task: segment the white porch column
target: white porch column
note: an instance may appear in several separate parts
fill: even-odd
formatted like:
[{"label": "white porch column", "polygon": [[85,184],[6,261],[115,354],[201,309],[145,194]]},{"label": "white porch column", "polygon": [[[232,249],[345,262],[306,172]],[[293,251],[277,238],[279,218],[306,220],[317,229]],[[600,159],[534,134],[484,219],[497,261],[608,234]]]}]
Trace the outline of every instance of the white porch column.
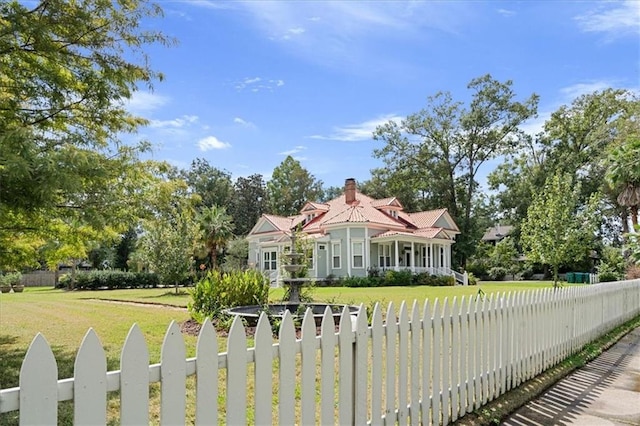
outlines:
[{"label": "white porch column", "polygon": [[398,245],[398,241],[396,238],[395,242],[395,246],[394,261],[395,269],[397,270],[399,267],[398,260],[399,262],[399,254]]},{"label": "white porch column", "polygon": [[347,242],[346,240],[347,248],[347,257],[346,262],[347,260],[347,274],[350,278],[351,274],[351,244],[350,229],[351,228],[347,227]]},{"label": "white porch column", "polygon": [[411,270],[414,274],[415,272],[415,262],[414,243],[412,240],[411,245],[411,251],[410,255],[411,263]]},{"label": "white porch column", "polygon": [[371,251],[370,242],[370,237],[369,237],[367,228],[365,228],[365,247],[364,260],[365,270],[367,271],[367,275],[370,268],[370,256],[371,258],[370,249]]}]

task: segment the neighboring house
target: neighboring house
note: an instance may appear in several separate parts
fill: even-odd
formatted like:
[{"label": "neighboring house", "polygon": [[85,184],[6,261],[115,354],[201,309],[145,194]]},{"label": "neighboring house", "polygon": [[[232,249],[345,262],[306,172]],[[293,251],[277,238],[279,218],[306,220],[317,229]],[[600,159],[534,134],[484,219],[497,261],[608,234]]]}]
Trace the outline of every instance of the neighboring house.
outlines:
[{"label": "neighboring house", "polygon": [[503,226],[499,225],[495,227],[488,228],[482,238],[482,241],[486,242],[492,245],[495,245],[507,236],[513,231],[514,227],[509,225]]},{"label": "neighboring house", "polygon": [[308,272],[309,277],[321,279],[328,277],[366,276],[370,268],[387,269],[408,269],[414,272],[426,272],[437,275],[455,275],[457,280],[463,281],[462,275],[451,271],[451,247],[460,231],[446,209],[413,213],[406,213],[396,197],[377,200],[358,192],[355,179],[346,179],[344,195],[324,203],[306,202],[299,215],[288,217],[263,214],[247,237],[249,244],[249,264],[270,274],[272,282],[282,279],[280,255],[291,246],[290,232],[298,226],[311,246],[311,265]]}]

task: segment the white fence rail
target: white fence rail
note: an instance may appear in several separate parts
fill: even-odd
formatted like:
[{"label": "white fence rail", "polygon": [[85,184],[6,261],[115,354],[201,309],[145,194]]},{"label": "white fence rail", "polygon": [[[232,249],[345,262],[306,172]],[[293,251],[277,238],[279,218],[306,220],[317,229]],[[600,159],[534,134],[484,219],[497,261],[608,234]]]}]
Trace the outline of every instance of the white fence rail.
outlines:
[{"label": "white fence rail", "polygon": [[[81,345],[75,363],[75,378],[58,380],[56,360],[45,338],[38,333],[30,346],[20,372],[20,388],[0,390],[0,413],[20,410],[20,424],[56,424],[58,401],[74,400],[75,424],[104,424],[107,420],[107,392],[120,390],[120,425],[136,425],[149,423],[149,383],[161,383],[160,424],[185,424],[188,417],[197,424],[275,424],[448,424],[547,369],[616,326],[640,314],[640,280],[570,288],[541,290],[439,301],[414,302],[410,312],[405,302],[397,310],[390,303],[384,321],[381,306],[375,307],[369,324],[363,308],[353,322],[346,310],[342,314],[338,333],[328,310],[323,319],[319,334],[309,311],[303,320],[299,339],[291,315],[286,315],[280,326],[278,343],[274,343],[271,326],[263,315],[258,324],[252,348],[248,346],[244,326],[237,318],[230,329],[225,353],[217,353],[217,334],[209,321],[204,324],[198,339],[195,358],[186,359],[184,342],[177,323],[169,325],[162,347],[160,363],[149,366],[149,351],[139,327],[133,325],[123,347],[119,371],[107,372],[105,354],[97,335],[89,329]],[[186,377],[196,375],[195,392],[186,393]],[[195,405],[194,413],[188,415],[186,406]]]}]

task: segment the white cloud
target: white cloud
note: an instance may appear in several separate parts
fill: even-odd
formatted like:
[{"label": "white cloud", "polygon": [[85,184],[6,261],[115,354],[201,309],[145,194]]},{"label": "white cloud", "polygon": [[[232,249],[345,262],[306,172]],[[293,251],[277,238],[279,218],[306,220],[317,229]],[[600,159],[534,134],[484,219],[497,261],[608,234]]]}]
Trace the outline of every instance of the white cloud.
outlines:
[{"label": "white cloud", "polygon": [[586,32],[594,32],[605,33],[612,38],[630,34],[640,34],[640,1],[636,0],[626,0],[622,2],[597,2],[597,8],[575,18],[582,30]]},{"label": "white cloud", "polygon": [[477,15],[463,2],[429,2],[410,0],[390,1],[369,1],[365,2],[343,1],[303,2],[269,1],[250,1],[233,3],[237,9],[243,9],[243,15],[249,18],[246,22],[254,27],[275,43],[285,43],[285,48],[309,61],[345,70],[345,64],[360,65],[356,68],[367,67],[370,59],[380,63],[379,40],[388,38],[390,34],[399,43],[406,40],[423,42],[430,39],[432,35],[441,33],[458,34],[466,29],[470,20],[476,19]]},{"label": "white cloud", "polygon": [[137,91],[132,94],[130,99],[124,101],[124,107],[129,111],[135,114],[152,111],[157,109],[169,103],[170,98],[149,92],[143,92]]},{"label": "white cloud", "polygon": [[512,10],[503,9],[501,8],[502,9],[497,9],[498,14],[499,14],[505,17],[510,17],[516,14],[516,12]]},{"label": "white cloud", "polygon": [[260,77],[256,77],[252,78],[246,78],[234,83],[234,86],[237,91],[244,91],[245,89],[254,92],[265,91],[263,90],[271,91],[275,88],[284,86],[284,81],[280,79],[269,79],[267,80]]},{"label": "white cloud", "polygon": [[234,123],[239,125],[243,127],[252,128],[256,127],[255,126],[252,122],[247,121],[239,117],[235,117],[233,120]]},{"label": "white cloud", "polygon": [[198,116],[192,115],[183,115],[182,117],[170,120],[150,120],[149,126],[153,128],[180,128],[185,127],[198,121]]},{"label": "white cloud", "polygon": [[335,127],[332,133],[326,136],[320,135],[313,135],[309,138],[315,139],[332,140],[352,142],[355,141],[371,140],[373,133],[377,127],[390,121],[394,121],[398,123],[402,120],[402,117],[395,115],[389,114],[370,120],[361,123]]},{"label": "white cloud", "polygon": [[599,81],[595,81],[579,83],[569,86],[560,89],[561,94],[565,97],[565,102],[571,102],[582,95],[592,93],[596,91],[601,91],[615,86],[612,81],[604,80]]},{"label": "white cloud", "polygon": [[287,156],[295,154],[307,149],[307,147],[306,146],[298,145],[300,146],[296,146],[292,149],[285,151],[279,153],[279,155]]},{"label": "white cloud", "polygon": [[222,149],[226,149],[232,146],[228,143],[221,141],[214,136],[209,136],[202,139],[197,142],[197,144],[201,151],[217,150]]}]

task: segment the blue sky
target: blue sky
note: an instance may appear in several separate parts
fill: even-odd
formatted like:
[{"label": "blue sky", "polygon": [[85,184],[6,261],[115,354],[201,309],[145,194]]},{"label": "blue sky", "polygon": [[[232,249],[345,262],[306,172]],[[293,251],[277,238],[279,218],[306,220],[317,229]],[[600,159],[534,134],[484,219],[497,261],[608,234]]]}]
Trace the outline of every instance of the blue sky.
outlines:
[{"label": "blue sky", "polygon": [[467,85],[471,79],[489,73],[498,80],[513,80],[517,98],[523,100],[533,93],[540,95],[539,116],[525,125],[527,131],[536,132],[553,111],[581,94],[610,87],[640,90],[640,1],[369,1],[265,1],[231,2],[207,0],[159,1],[166,17],[148,23],[180,42],[173,47],[152,46],[149,50],[151,66],[165,74],[165,81],[156,84],[153,92],[137,91],[128,107],[134,112],[151,120],[136,136],[154,143],[153,157],[186,169],[196,157],[205,158],[212,166],[229,171],[234,178],[260,172],[267,180],[273,170],[289,154],[326,185],[342,185],[348,176],[361,181],[370,178],[370,170],[383,164],[371,155],[374,148],[383,146],[370,137],[376,126],[392,119],[397,120],[423,108],[427,97],[441,91],[450,91],[456,100],[468,100]]}]

